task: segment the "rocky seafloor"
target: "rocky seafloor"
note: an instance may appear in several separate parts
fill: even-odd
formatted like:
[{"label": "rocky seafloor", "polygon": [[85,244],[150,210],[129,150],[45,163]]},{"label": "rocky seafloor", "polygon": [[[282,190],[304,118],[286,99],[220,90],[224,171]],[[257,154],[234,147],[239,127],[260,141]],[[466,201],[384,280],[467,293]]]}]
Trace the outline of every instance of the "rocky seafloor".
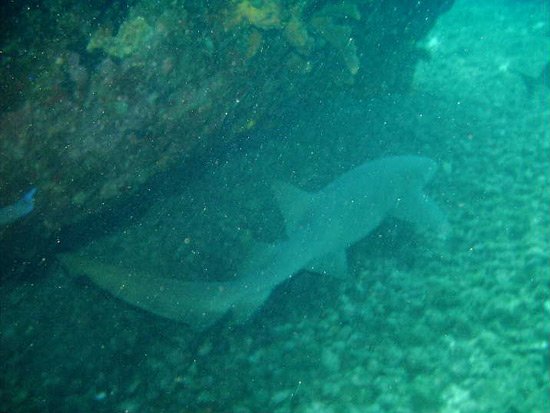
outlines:
[{"label": "rocky seafloor", "polygon": [[[88,250],[137,262],[143,268],[158,266],[162,272],[181,265],[191,271],[207,262],[224,267],[215,249],[226,246],[221,255],[234,259],[250,240],[282,231],[276,209],[267,214],[258,205],[270,204],[268,193],[245,209],[249,221],[258,223],[247,235],[235,235],[230,229],[243,227],[236,209],[223,218],[223,207],[199,216],[191,207],[207,203],[213,188],[225,180],[232,189],[238,177],[241,192],[251,188],[262,194],[253,181],[273,174],[309,189],[315,189],[358,160],[390,153],[419,153],[436,159],[441,166],[428,190],[447,212],[453,231],[444,243],[399,224],[387,223],[349,251],[353,274],[346,280],[328,279],[304,272],[276,290],[260,313],[248,324],[234,328],[221,325],[197,335],[184,326],[134,309],[55,265],[26,279],[10,279],[0,287],[2,339],[0,411],[11,412],[314,412],[427,412],[456,413],[501,412],[550,412],[548,365],[550,300],[548,191],[550,95],[543,84],[530,94],[517,71],[537,77],[550,53],[548,8],[540,2],[476,2],[462,0],[440,21],[425,40],[433,59],[418,66],[412,94],[365,102],[343,100],[313,112],[288,133],[303,140],[289,139],[290,145],[254,144],[257,157],[245,162],[250,172],[239,177],[226,154],[206,168],[190,193],[169,197],[129,225],[90,245]],[[188,243],[177,256],[174,243],[163,238],[173,216],[174,225],[189,228],[182,238],[194,240],[199,257],[189,261]],[[361,142],[361,134],[380,135],[381,144]],[[312,150],[324,139],[342,150]],[[286,155],[285,162],[268,162],[277,150]],[[231,195],[220,195],[219,206],[232,204]],[[311,148],[307,161],[294,145]],[[186,215],[198,217],[195,222],[183,222]],[[356,131],[343,138],[341,131]]]}]

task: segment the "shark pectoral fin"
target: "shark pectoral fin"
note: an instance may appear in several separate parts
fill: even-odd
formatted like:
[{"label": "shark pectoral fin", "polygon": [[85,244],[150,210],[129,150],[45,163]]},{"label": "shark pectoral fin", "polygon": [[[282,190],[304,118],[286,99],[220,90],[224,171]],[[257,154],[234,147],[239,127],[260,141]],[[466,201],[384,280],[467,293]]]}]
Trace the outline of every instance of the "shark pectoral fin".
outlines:
[{"label": "shark pectoral fin", "polygon": [[349,273],[346,252],[344,250],[336,252],[327,254],[314,261],[313,263],[309,265],[309,270],[315,272],[325,275],[325,274],[337,277],[342,278],[346,277]]},{"label": "shark pectoral fin", "polygon": [[450,227],[445,213],[441,210],[437,204],[426,195],[420,192],[412,193],[400,199],[398,205],[391,211],[391,215],[399,219],[412,223],[420,230],[425,230],[430,232],[441,238],[446,238],[450,230]]},{"label": "shark pectoral fin", "polygon": [[279,207],[285,219],[285,225],[288,235],[291,235],[299,226],[299,224],[310,209],[314,198],[314,194],[302,190],[286,183],[276,181],[272,185],[273,190]]}]

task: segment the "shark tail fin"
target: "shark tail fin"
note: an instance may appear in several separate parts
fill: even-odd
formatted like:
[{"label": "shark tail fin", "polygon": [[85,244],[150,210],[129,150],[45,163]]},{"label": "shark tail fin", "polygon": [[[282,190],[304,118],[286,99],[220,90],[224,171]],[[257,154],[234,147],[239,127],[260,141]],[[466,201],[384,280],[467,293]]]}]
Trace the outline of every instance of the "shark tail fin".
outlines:
[{"label": "shark tail fin", "polygon": [[196,330],[203,330],[214,324],[241,301],[243,292],[240,284],[228,282],[191,282],[144,273],[122,266],[106,264],[94,259],[77,254],[59,254],[58,259],[71,275],[83,275],[90,279],[94,284],[108,292],[115,297],[143,310],[171,320],[186,323]]}]

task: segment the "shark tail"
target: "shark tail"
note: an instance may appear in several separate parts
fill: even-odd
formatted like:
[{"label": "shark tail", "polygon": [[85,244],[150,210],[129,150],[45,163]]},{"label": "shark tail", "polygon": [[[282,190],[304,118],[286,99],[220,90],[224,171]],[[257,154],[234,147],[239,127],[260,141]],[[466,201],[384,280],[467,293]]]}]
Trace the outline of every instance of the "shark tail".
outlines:
[{"label": "shark tail", "polygon": [[71,275],[84,275],[96,285],[117,298],[127,303],[159,316],[176,321],[185,323],[197,330],[204,330],[217,322],[229,311],[233,309],[238,310],[243,306],[243,292],[242,285],[235,282],[191,282],[144,273],[128,268],[103,263],[91,258],[76,254],[59,254],[58,259]]}]

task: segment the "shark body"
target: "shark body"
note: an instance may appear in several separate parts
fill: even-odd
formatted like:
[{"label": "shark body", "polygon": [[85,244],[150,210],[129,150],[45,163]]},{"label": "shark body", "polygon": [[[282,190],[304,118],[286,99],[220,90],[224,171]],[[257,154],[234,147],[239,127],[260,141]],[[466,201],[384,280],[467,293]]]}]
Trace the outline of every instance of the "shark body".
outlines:
[{"label": "shark body", "polygon": [[198,329],[208,327],[230,310],[237,322],[245,321],[261,306],[275,287],[303,269],[311,269],[317,272],[342,276],[347,274],[346,249],[373,231],[385,219],[390,216],[405,220],[441,236],[446,233],[448,226],[444,212],[421,191],[437,169],[435,162],[427,158],[412,156],[395,156],[368,162],[347,172],[316,193],[309,193],[285,184],[275,185],[275,194],[285,219],[287,239],[279,243],[263,247],[251,260],[242,274],[235,281],[217,282],[189,282],[173,280],[153,279],[132,272],[105,280],[105,274],[113,271],[105,268],[101,270],[78,257],[66,256],[62,259],[72,268],[84,273],[100,286],[126,301],[162,316],[187,323]]},{"label": "shark body", "polygon": [[346,250],[378,227],[385,218],[392,216],[412,223],[418,227],[436,233],[439,237],[447,235],[448,227],[446,217],[436,204],[421,191],[437,169],[435,162],[427,158],[412,156],[396,156],[368,162],[344,174],[317,193],[305,192],[289,185],[279,184],[274,187],[279,206],[284,215],[288,239],[280,243],[265,247],[251,263],[250,268],[239,282],[242,290],[249,291],[242,303],[248,303],[249,313],[235,314],[246,319],[265,299],[276,286],[302,269],[307,269],[317,272],[341,277],[348,274]]}]

